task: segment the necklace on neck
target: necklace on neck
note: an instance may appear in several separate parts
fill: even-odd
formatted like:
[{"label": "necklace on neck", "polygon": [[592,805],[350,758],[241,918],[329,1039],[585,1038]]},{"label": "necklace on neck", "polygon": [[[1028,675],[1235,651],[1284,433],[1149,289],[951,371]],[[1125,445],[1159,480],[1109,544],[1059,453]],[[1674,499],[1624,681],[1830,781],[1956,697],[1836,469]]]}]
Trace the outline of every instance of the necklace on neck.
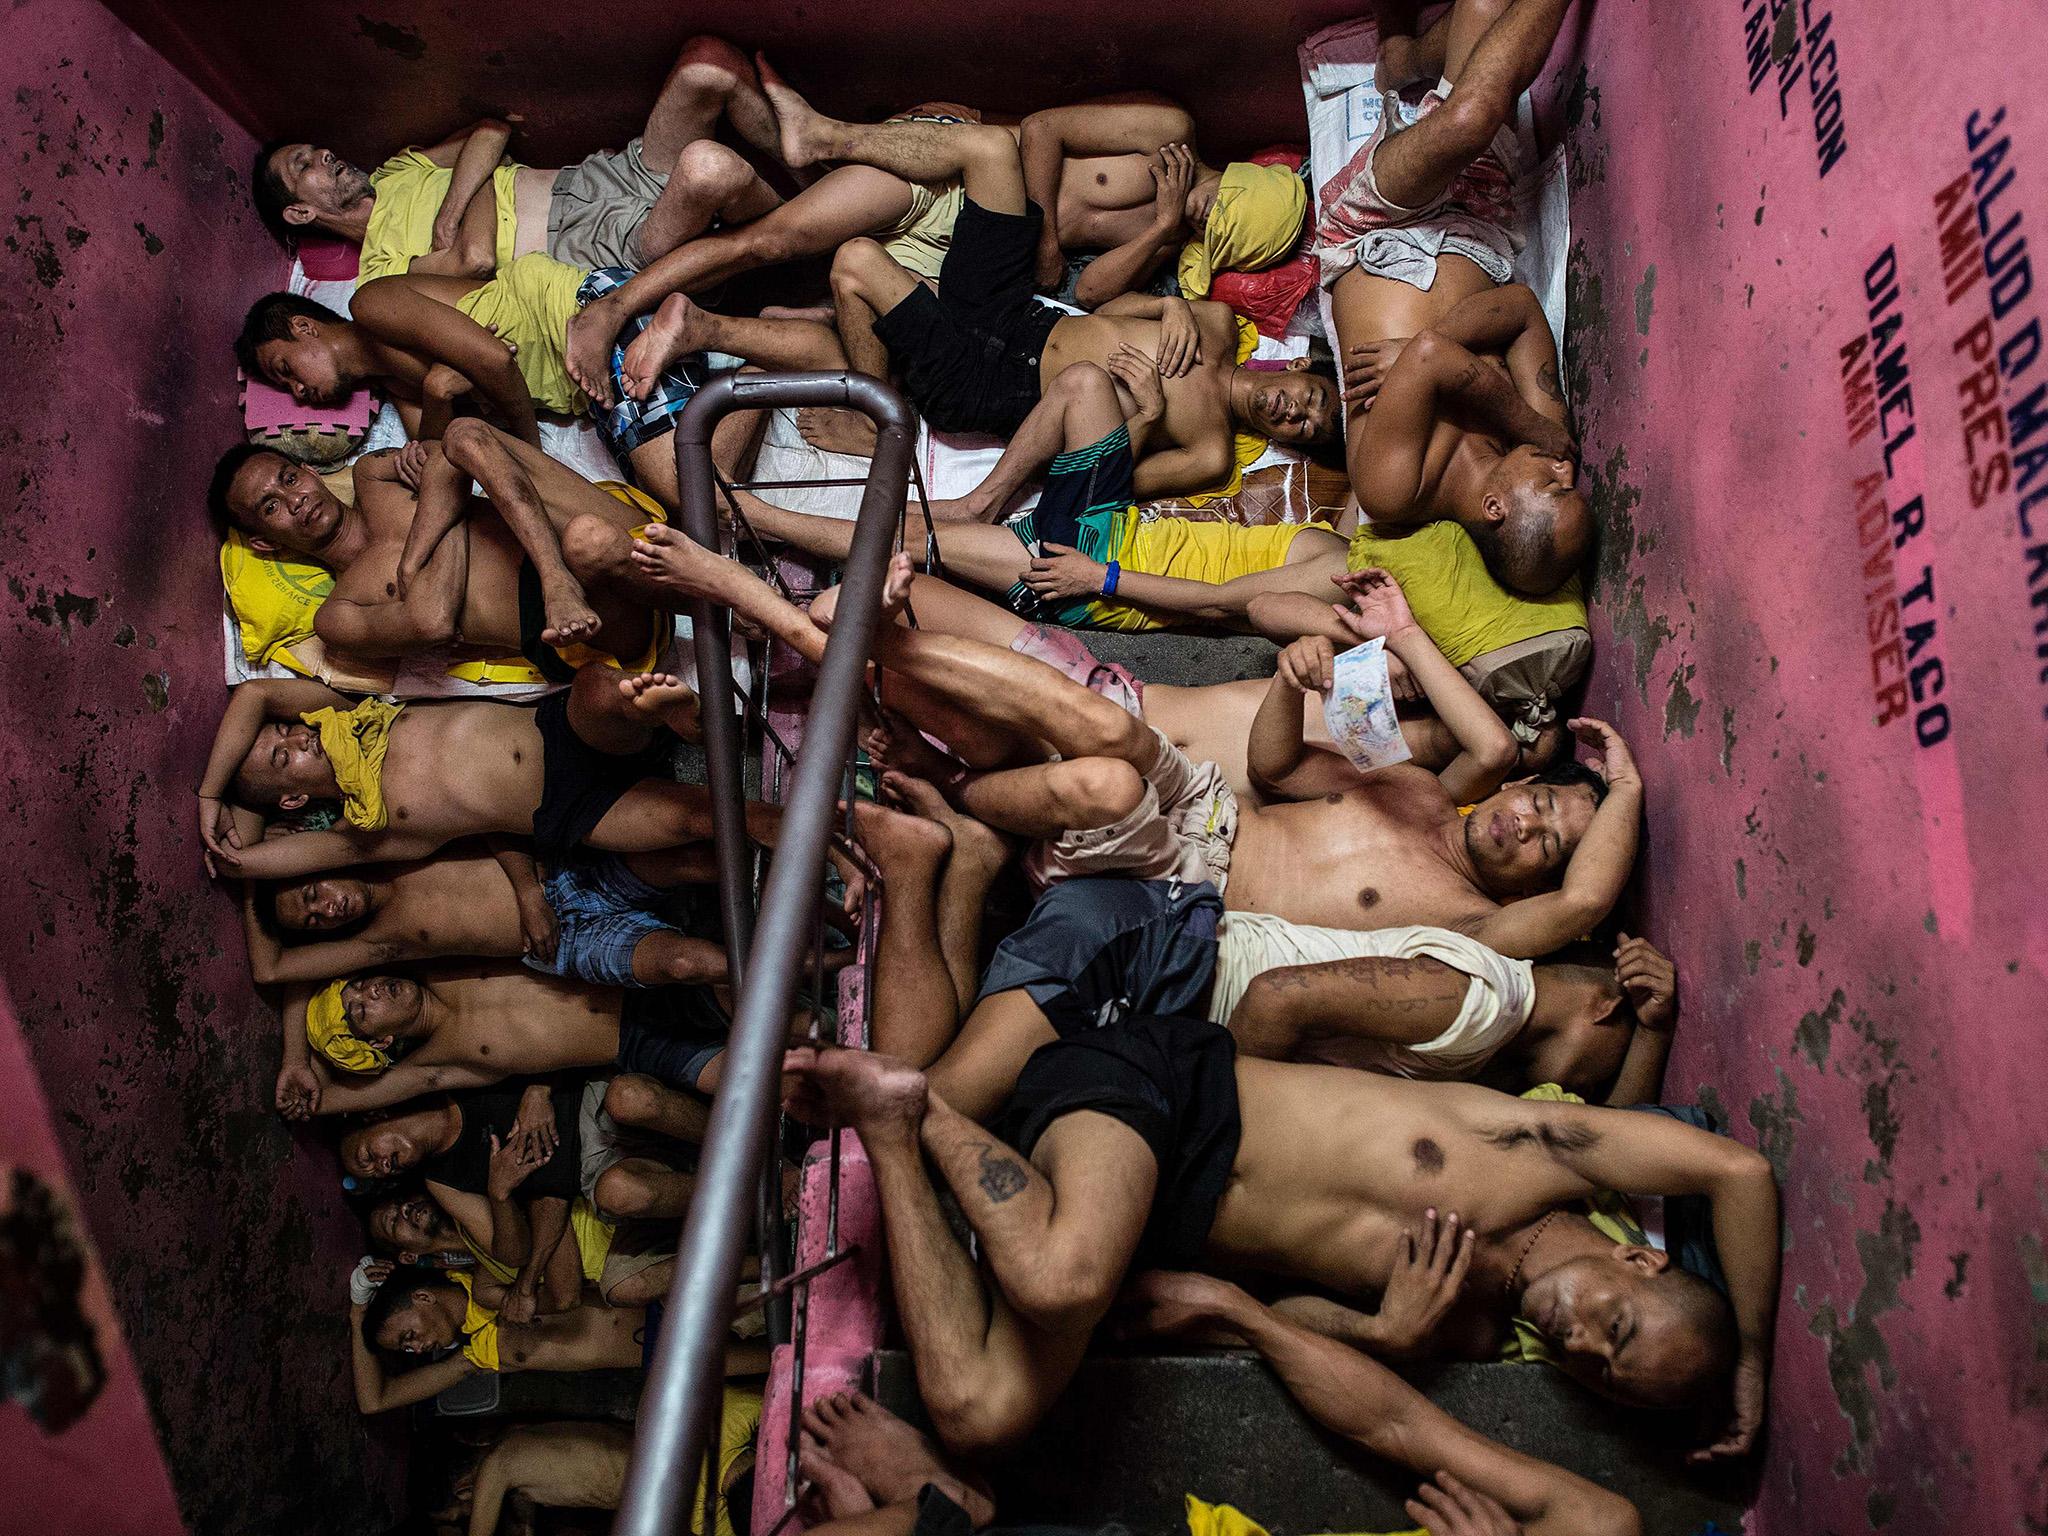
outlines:
[{"label": "necklace on neck", "polygon": [[1553,1208],[1537,1222],[1525,1242],[1504,1286],[1504,1293],[1511,1298],[1514,1294],[1517,1282],[1531,1250],[1548,1226],[1560,1212]]}]

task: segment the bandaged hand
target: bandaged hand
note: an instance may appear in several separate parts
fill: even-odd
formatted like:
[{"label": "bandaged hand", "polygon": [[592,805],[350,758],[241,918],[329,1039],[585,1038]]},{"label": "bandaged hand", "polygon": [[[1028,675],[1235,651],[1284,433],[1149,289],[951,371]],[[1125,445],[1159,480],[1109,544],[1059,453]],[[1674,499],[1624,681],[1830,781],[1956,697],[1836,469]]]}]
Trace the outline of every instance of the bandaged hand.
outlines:
[{"label": "bandaged hand", "polygon": [[1067,546],[1049,541],[1041,541],[1041,549],[1050,552],[1033,559],[1020,580],[1041,601],[1088,597],[1101,594],[1108,567]]},{"label": "bandaged hand", "polygon": [[366,1254],[358,1261],[349,1278],[350,1299],[352,1307],[362,1308],[367,1306],[392,1271],[392,1263]]}]

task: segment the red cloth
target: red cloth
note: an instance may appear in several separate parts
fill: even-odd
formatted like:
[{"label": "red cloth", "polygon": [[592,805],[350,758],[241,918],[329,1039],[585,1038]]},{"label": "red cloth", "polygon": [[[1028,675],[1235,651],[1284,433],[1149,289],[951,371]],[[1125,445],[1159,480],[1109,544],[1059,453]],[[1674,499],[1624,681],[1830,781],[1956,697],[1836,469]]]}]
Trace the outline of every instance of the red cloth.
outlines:
[{"label": "red cloth", "polygon": [[[1254,273],[1220,272],[1213,277],[1209,297],[1228,306],[1251,321],[1263,335],[1275,338],[1283,337],[1292,318],[1318,282],[1317,267],[1311,252],[1312,229],[1305,219],[1302,238],[1292,255],[1278,264]],[[1248,157],[1252,164],[1280,164],[1298,169],[1304,161],[1304,152],[1289,146],[1275,146]]]},{"label": "red cloth", "polygon": [[300,238],[297,243],[297,255],[307,277],[315,281],[352,281],[358,272],[359,250],[357,244],[322,234]]}]

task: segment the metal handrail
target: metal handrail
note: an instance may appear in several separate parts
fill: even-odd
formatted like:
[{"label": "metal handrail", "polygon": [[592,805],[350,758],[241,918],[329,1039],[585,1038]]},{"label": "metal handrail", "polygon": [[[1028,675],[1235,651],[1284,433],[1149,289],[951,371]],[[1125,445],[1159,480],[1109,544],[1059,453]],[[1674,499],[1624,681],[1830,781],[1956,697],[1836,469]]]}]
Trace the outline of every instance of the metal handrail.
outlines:
[{"label": "metal handrail", "polygon": [[665,1536],[685,1526],[682,1515],[719,1412],[724,1372],[723,1340],[730,1323],[746,1235],[754,1224],[748,1207],[774,1134],[787,1021],[809,920],[814,913],[888,563],[895,544],[911,459],[910,415],[900,396],[879,380],[849,372],[725,375],[702,387],[683,412],[675,432],[683,531],[708,550],[720,550],[709,447],[712,429],[732,410],[829,405],[858,410],[876,422],[877,438],[833,624],[815,686],[756,926],[749,891],[739,733],[734,719],[729,630],[708,599],[690,603],[724,916],[736,1003],[721,1082],[712,1108],[663,1328],[640,1409],[629,1473],[615,1530],[622,1536]]}]

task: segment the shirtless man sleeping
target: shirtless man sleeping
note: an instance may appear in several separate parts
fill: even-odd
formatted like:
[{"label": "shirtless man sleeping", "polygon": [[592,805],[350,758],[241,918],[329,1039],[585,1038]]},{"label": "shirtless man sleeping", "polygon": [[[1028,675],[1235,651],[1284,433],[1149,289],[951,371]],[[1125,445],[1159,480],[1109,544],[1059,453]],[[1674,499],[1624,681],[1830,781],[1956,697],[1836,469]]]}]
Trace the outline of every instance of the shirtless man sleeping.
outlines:
[{"label": "shirtless man sleeping", "polygon": [[[904,740],[905,767],[919,776],[944,773],[940,789],[972,817],[1037,843],[1026,864],[1039,885],[1086,872],[1211,881],[1232,910],[1260,911],[1319,927],[1366,929],[1417,924],[1452,928],[1512,957],[1541,957],[1591,930],[1613,909],[1634,861],[1642,803],[1641,782],[1624,741],[1601,721],[1577,720],[1573,728],[1602,754],[1599,774],[1575,764],[1510,784],[1463,815],[1439,778],[1408,763],[1380,770],[1352,787],[1309,802],[1257,807],[1241,804],[1213,764],[1197,764],[1121,704],[1016,651],[885,622],[876,635],[875,662],[915,686],[916,700],[901,701],[910,721],[947,741],[956,721],[978,735],[987,726],[1058,759],[985,771],[949,771],[935,753]],[[731,580],[732,564],[666,537],[634,557],[670,579],[745,604],[756,583]],[[911,589],[907,557],[898,555],[884,595],[892,615]],[[801,639],[781,606],[753,612],[777,638]]]},{"label": "shirtless man sleeping", "polygon": [[1315,240],[1353,398],[1347,463],[1362,515],[1377,526],[1396,527],[1451,517],[1467,528],[1496,577],[1509,588],[1539,596],[1557,588],[1583,560],[1591,538],[1590,510],[1576,484],[1577,447],[1568,433],[1549,326],[1526,289],[1504,289],[1518,245],[1508,165],[1497,145],[1556,37],[1568,0],[1458,0],[1447,23],[1402,56],[1416,72],[1442,73],[1418,120],[1397,128],[1390,113],[1326,193]]},{"label": "shirtless man sleeping", "polygon": [[[1382,1356],[1489,1358],[1519,1318],[1543,1336],[1565,1373],[1601,1394],[1645,1407],[1696,1404],[1733,1381],[1735,1413],[1727,1434],[1703,1455],[1746,1452],[1762,1423],[1779,1265],[1778,1194],[1768,1162],[1754,1150],[1658,1115],[1514,1098],[1472,1085],[1411,1082],[1343,1068],[1237,1059],[1229,1032],[1202,1020],[1130,1019],[1043,1047],[1031,1057],[994,1131],[965,1118],[908,1065],[862,1051],[792,1051],[793,1108],[811,1123],[853,1125],[873,1166],[886,1226],[891,1276],[922,1396],[942,1441],[964,1455],[1011,1445],[1037,1422],[1067,1383],[1130,1270],[1212,1263],[1265,1272],[1351,1298],[1379,1297],[1376,1313],[1320,1299],[1290,1308],[1308,1326]],[[1614,1244],[1572,1207],[1597,1192],[1707,1196],[1728,1294],[1675,1267],[1660,1249]],[[983,1270],[947,1225],[927,1157],[978,1238]],[[1440,1234],[1455,1257],[1441,1274],[1412,1260],[1439,1252]],[[1434,1299],[1412,1308],[1411,1285]]]},{"label": "shirtless man sleeping", "polygon": [[[921,181],[962,175],[967,195],[936,290],[927,287],[870,239],[849,240],[835,257],[833,282],[842,312],[857,300],[905,378],[908,394],[936,430],[1012,436],[1063,369],[1084,361],[1105,369],[1113,358],[1140,358],[1159,378],[1160,394],[1133,443],[1133,483],[1140,498],[1202,491],[1223,482],[1231,469],[1232,431],[1241,428],[1294,446],[1329,441],[1336,429],[1337,399],[1331,380],[1301,368],[1256,374],[1237,365],[1237,327],[1226,305],[1126,295],[1092,315],[1069,316],[1036,300],[1031,285],[1043,216],[1029,200],[1016,142],[1008,131],[983,125],[912,122],[854,125],[817,116],[788,93],[777,105],[784,125],[820,157],[855,160]],[[1137,414],[1136,396],[1118,384],[1119,423]],[[861,349],[849,339],[848,356],[860,368]]]},{"label": "shirtless man sleeping", "polygon": [[318,145],[272,141],[257,152],[251,182],[258,213],[282,240],[295,231],[316,230],[360,244],[359,283],[398,273],[482,278],[534,251],[583,268],[645,265],[714,218],[749,219],[778,200],[740,156],[711,137],[723,119],[755,150],[773,156],[777,147],[774,121],[750,64],[737,49],[715,37],[697,36],[685,42],[640,133],[620,151],[603,151],[567,168],[543,170],[506,161],[513,125],[491,117],[433,146],[405,149],[368,173]]}]

